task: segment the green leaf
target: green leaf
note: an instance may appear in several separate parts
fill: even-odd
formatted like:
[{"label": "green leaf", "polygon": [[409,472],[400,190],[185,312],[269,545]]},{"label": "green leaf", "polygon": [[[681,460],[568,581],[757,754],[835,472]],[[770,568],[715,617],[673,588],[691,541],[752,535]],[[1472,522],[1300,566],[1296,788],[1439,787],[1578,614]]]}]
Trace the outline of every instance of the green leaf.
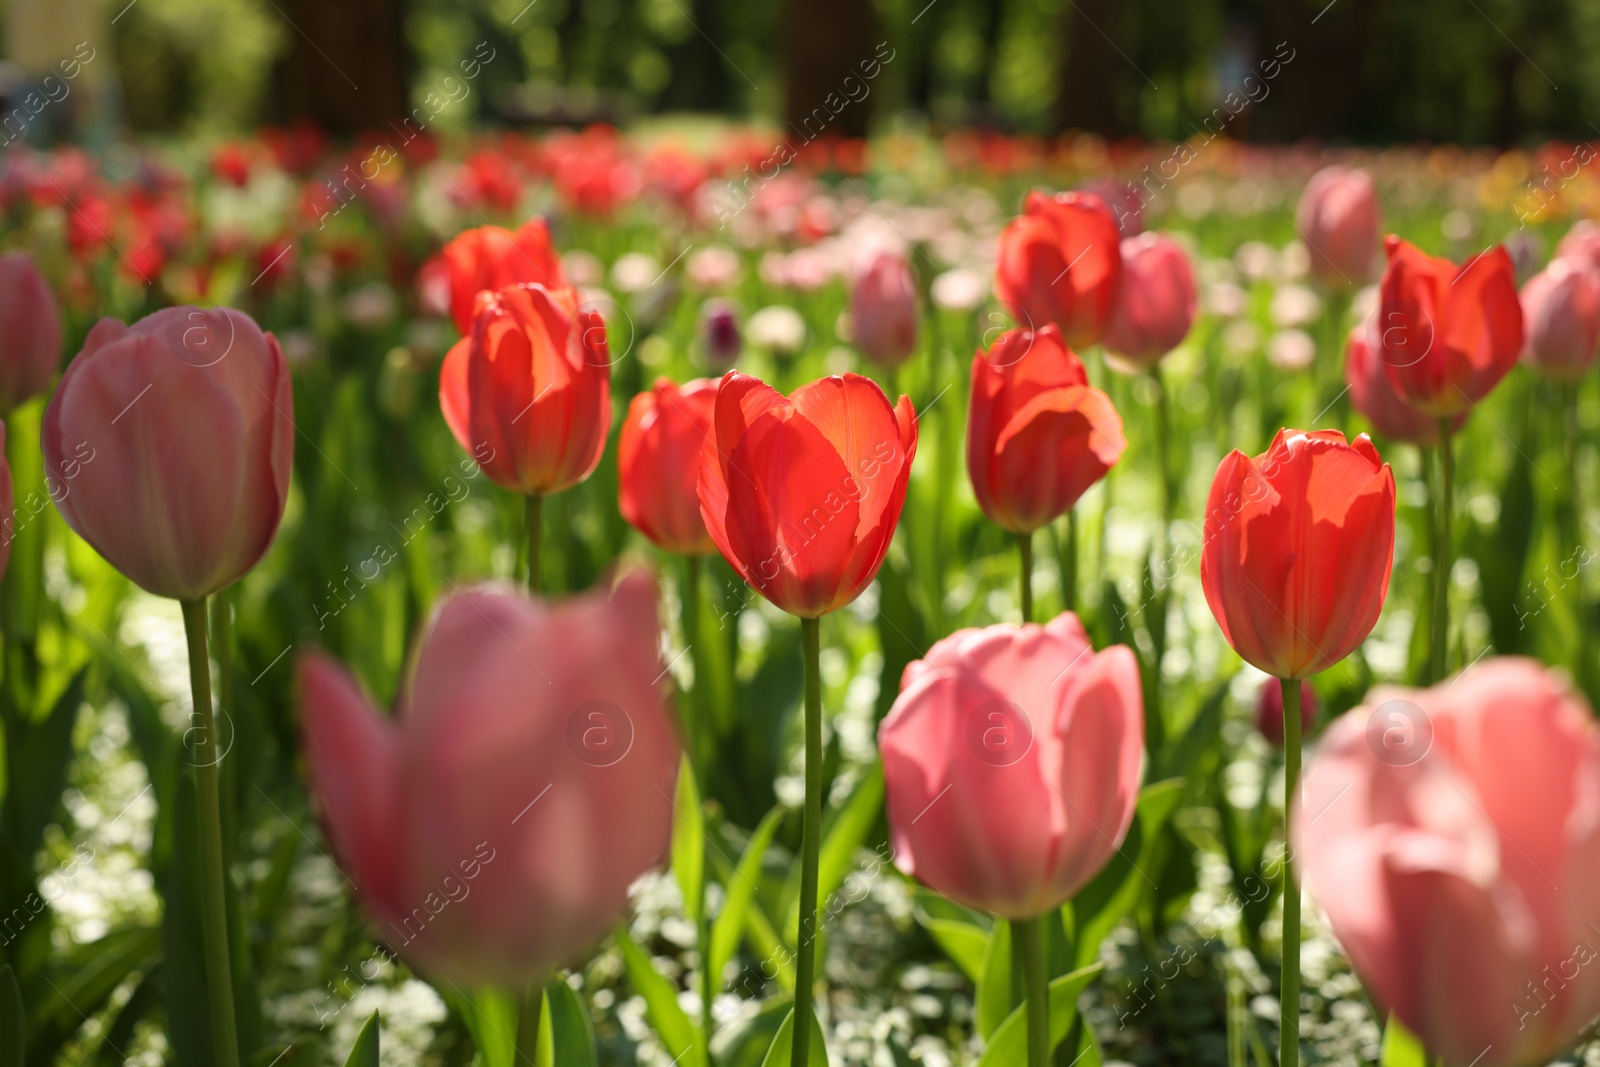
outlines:
[{"label": "green leaf", "polygon": [[497,989],[486,989],[470,996],[456,989],[442,990],[446,1000],[454,1009],[466,1027],[478,1052],[477,1067],[513,1067],[516,1054],[515,1041],[519,1019],[519,1004],[513,995]]},{"label": "green leaf", "polygon": [[1429,1067],[1429,1060],[1421,1041],[1404,1026],[1392,1013],[1385,1027],[1380,1062],[1381,1067]]},{"label": "green leaf", "polygon": [[54,820],[61,805],[61,796],[66,780],[66,771],[72,755],[71,735],[83,700],[86,668],[76,674],[42,721],[21,723],[23,738],[19,748],[18,765],[27,769],[17,783],[8,783],[7,788],[16,790],[20,828],[18,846],[21,853],[31,856],[40,846],[45,827]]},{"label": "green leaf", "polygon": [[0,1067],[24,1067],[25,1037],[26,1033],[24,1009],[20,991],[11,966],[0,966]]},{"label": "green leaf", "polygon": [[1020,991],[1014,991],[1010,926],[1006,921],[995,922],[987,944],[980,977],[976,986],[976,1013],[978,1029],[981,1036],[988,1038],[996,1031],[1020,1001]]},{"label": "green leaf", "polygon": [[1186,783],[1178,778],[1147,785],[1141,792],[1134,822],[1125,841],[1098,876],[1079,892],[1072,902],[1076,926],[1073,939],[1078,967],[1086,966],[1097,957],[1100,943],[1116,924],[1133,909],[1153,877],[1150,867],[1159,833],[1181,798]]},{"label": "green leaf", "polygon": [[686,754],[681,757],[674,806],[673,834],[671,846],[672,868],[683,896],[685,913],[698,930],[701,921],[704,902],[704,883],[706,842],[703,806],[691,762]]},{"label": "green leaf", "polygon": [[379,1067],[379,1012],[375,1010],[363,1026],[345,1062],[345,1067]]},{"label": "green leaf", "polygon": [[[1088,984],[1103,968],[1104,963],[1096,963],[1053,980],[1049,985],[1050,1043],[1052,1050],[1065,1038],[1077,1014],[1076,1003],[1078,996]],[[1027,1062],[1026,1004],[1016,1008],[990,1037],[977,1067],[1014,1067]]]},{"label": "green leaf", "polygon": [[914,887],[913,892],[913,913],[919,924],[924,927],[957,966],[975,983],[981,978],[992,925],[984,916],[922,887]]},{"label": "green leaf", "polygon": [[[875,764],[869,774],[858,783],[850,796],[836,812],[820,843],[817,895],[819,909],[825,914],[832,894],[844,881],[852,867],[856,853],[882,812],[884,781],[881,764]],[[785,930],[789,944],[797,946],[799,927],[799,865],[784,890],[788,904]]]},{"label": "green leaf", "polygon": [[673,1061],[687,1067],[705,1067],[705,1055],[699,1030],[689,1019],[677,1002],[677,990],[654,966],[648,953],[632,939],[624,926],[617,926],[615,939],[623,957],[629,980],[638,994],[644,998],[651,1023]]},{"label": "green leaf", "polygon": [[540,1067],[597,1067],[598,1060],[594,1033],[588,1011],[568,982],[558,975],[546,986],[540,1046]]},{"label": "green leaf", "polygon": [[[762,1067],[790,1067],[792,1056],[794,1014],[792,1008],[776,1033],[765,1057],[762,1062]],[[807,1055],[808,1067],[829,1067],[824,1035],[814,1013],[811,1019],[812,1035]]]},{"label": "green leaf", "polygon": [[30,984],[31,1021],[29,1033],[29,1062],[53,1062],[57,1049],[82,1028],[87,1017],[92,1017],[127,977],[154,964],[160,949],[160,932],[155,928],[142,926],[116,929],[93,943],[74,946],[58,956],[46,973],[47,983]]},{"label": "green leaf", "polygon": [[774,1037],[791,1011],[792,999],[787,995],[778,995],[763,1001],[756,1014],[740,1018],[719,1030],[713,1042],[716,1064],[720,1067],[760,1067],[773,1042]]},{"label": "green leaf", "polygon": [[783,814],[782,807],[774,807],[767,813],[749,839],[732,875],[725,880],[725,893],[723,905],[712,925],[709,961],[711,980],[720,986],[727,963],[732,959],[744,930],[764,859]]}]

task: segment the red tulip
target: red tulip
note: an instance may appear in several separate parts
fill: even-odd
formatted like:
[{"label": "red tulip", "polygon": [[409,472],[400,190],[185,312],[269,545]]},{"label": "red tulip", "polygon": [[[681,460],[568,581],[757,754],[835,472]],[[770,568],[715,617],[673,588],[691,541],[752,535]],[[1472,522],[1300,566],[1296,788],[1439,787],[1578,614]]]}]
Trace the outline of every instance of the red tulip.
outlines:
[{"label": "red tulip", "polygon": [[514,232],[495,226],[486,226],[463,231],[445,245],[442,253],[450,274],[450,311],[458,331],[464,336],[470,332],[478,293],[528,283],[558,289],[567,286],[559,255],[555,250],[543,219],[534,217]]},{"label": "red tulip", "polygon": [[1021,326],[1035,330],[1052,323],[1060,328],[1067,343],[1077,348],[1098,341],[1110,316],[1122,270],[1117,223],[1102,199],[1089,193],[1062,193],[1052,197],[1034,190],[1026,196],[1024,213],[1011,221],[1000,236],[997,252],[995,292]]},{"label": "red tulip", "polygon": [[34,397],[48,391],[59,364],[61,340],[61,323],[56,301],[49,287],[26,252],[0,256],[0,416]]},{"label": "red tulip", "polygon": [[1379,238],[1379,211],[1376,193],[1371,177],[1364,171],[1335,164],[1318,171],[1307,184],[1296,213],[1296,226],[1307,246],[1313,275],[1324,284],[1333,287],[1354,287],[1365,283],[1370,276]]},{"label": "red tulip", "polygon": [[1196,285],[1188,256],[1174,240],[1161,234],[1147,233],[1121,241],[1122,277],[1104,339],[1106,347],[1132,365],[1134,369],[1148,369],[1185,339],[1197,313]]},{"label": "red tulip", "polygon": [[679,747],[660,679],[655,593],[650,578],[635,573],[610,592],[593,592],[554,605],[493,587],[479,587],[451,597],[436,609],[423,632],[408,683],[393,717],[373,709],[349,671],[319,652],[302,655],[298,670],[303,737],[313,788],[335,854],[384,941],[425,974],[453,983],[519,988],[582,956],[625,913],[629,883],[662,861],[668,849]]},{"label": "red tulip", "polygon": [[610,424],[610,360],[603,319],[595,309],[579,309],[575,290],[516,285],[483,295],[469,336],[452,347],[441,366],[440,399],[442,413],[454,436],[498,486],[527,496],[560,492],[588,478],[600,461]]},{"label": "red tulip", "polygon": [[968,470],[977,500],[986,517],[1008,531],[1026,534],[1070,510],[1077,500],[1116,463],[1126,447],[1121,419],[1106,394],[1090,386],[1082,361],[1063,343],[1053,324],[1035,332],[1015,328],[1003,334],[988,352],[979,352],[973,359],[967,441]]},{"label": "red tulip", "polygon": [[[1438,442],[1439,421],[1426,415],[1411,406],[1397,394],[1378,353],[1376,317],[1361,325],[1352,329],[1347,338],[1345,362],[1345,376],[1353,405],[1384,437],[1430,448]],[[1458,430],[1466,416],[1465,412],[1454,419]]]},{"label": "red tulip", "polygon": [[745,581],[782,610],[804,618],[816,618],[850,603],[875,576],[889,545],[902,507],[917,440],[917,422],[909,397],[902,396],[894,407],[874,381],[858,375],[831,376],[800,387],[789,399],[754,377],[732,370],[722,379],[716,399],[712,435],[702,450],[698,486],[701,513],[714,544]]},{"label": "red tulip", "polygon": [[237,309],[180,307],[159,310],[130,326],[106,317],[91,330],[45,410],[40,441],[46,470],[56,479],[51,493],[64,520],[111,564],[151,594],[193,601],[222,590],[249,570],[269,548],[285,509],[294,452],[293,400],[288,365],[274,337]]},{"label": "red tulip", "polygon": [[623,517],[665,551],[697,555],[716,551],[701,515],[697,491],[700,454],[710,434],[718,381],[699,378],[680,387],[667,378],[658,378],[651,391],[637,394],[632,400],[621,431],[618,454],[619,504]]},{"label": "red tulip", "polygon": [[917,296],[914,278],[904,256],[891,251],[879,251],[857,275],[852,284],[850,309],[853,341],[870,361],[886,367],[897,367],[911,355],[917,340]]},{"label": "red tulip", "polygon": [[1429,256],[1407,242],[1391,235],[1385,242],[1389,261],[1380,285],[1379,323],[1382,361],[1397,393],[1416,409],[1436,418],[1457,415],[1474,407],[1514,367],[1523,346],[1523,320],[1510,257],[1500,245],[1458,267],[1447,259]]},{"label": "red tulip", "polygon": [[[1259,691],[1256,712],[1256,728],[1274,746],[1282,747],[1284,743],[1284,714],[1282,681],[1276,678],[1268,678]],[[1300,709],[1302,729],[1302,737],[1308,735],[1318,716],[1319,707],[1316,692],[1309,679],[1301,680],[1301,700]]]},{"label": "red tulip", "polygon": [[1141,683],[1136,658],[1125,645],[1095,653],[1077,616],[1065,612],[1044,626],[1003,624],[959,631],[933,645],[926,657],[907,666],[898,698],[879,729],[889,831],[898,867],[950,899],[1009,918],[1028,919],[1058,907],[1092,879],[1116,851],[1130,827],[1139,793],[1144,727]]},{"label": "red tulip", "polygon": [[1442,1062],[1461,1067],[1515,1067],[1549,1062],[1575,1042],[1600,1010],[1600,907],[1600,744],[1589,708],[1556,673],[1529,659],[1489,659],[1436,688],[1421,691],[1382,687],[1328,729],[1308,766],[1302,803],[1295,804],[1293,838],[1310,893],[1318,901],[1382,1016],[1393,1014]]},{"label": "red tulip", "polygon": [[1595,362],[1597,341],[1600,337],[1600,273],[1577,260],[1557,258],[1543,271],[1529,279],[1520,294],[1526,332],[1526,348],[1522,355],[1523,361],[1554,380],[1568,382],[1579,381]]},{"label": "red tulip", "polygon": [[1233,450],[1218,468],[1207,503],[1200,573],[1206,599],[1228,642],[1243,659],[1276,678],[1305,678],[1343,659],[1366,638],[1379,616],[1389,583],[1395,529],[1395,489],[1392,473],[1364,433],[1348,444],[1340,432],[1281,430],[1266,453],[1251,459]]}]

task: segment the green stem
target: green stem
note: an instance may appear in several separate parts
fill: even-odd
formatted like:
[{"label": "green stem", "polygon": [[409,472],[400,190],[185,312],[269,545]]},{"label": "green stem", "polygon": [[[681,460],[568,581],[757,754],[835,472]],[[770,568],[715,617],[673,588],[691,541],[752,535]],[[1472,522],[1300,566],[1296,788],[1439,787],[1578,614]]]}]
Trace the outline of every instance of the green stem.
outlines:
[{"label": "green stem", "polygon": [[[1281,994],[1280,1067],[1297,1067],[1299,1052],[1300,924],[1301,903],[1299,887],[1294,875],[1292,855],[1286,854],[1283,869],[1283,921],[1281,971]],[[1281,679],[1284,723],[1285,785],[1285,827],[1289,825],[1297,795],[1301,761],[1302,725],[1301,714],[1302,685],[1299,679]]]},{"label": "green stem", "polygon": [[1434,684],[1444,679],[1448,669],[1449,589],[1453,558],[1452,524],[1454,463],[1450,419],[1441,419],[1438,450],[1441,463],[1439,492],[1438,537],[1434,578],[1434,599],[1431,635],[1431,677]]},{"label": "green stem", "polygon": [[1159,685],[1166,643],[1168,580],[1163,577],[1170,562],[1164,558],[1170,551],[1168,540],[1175,513],[1177,492],[1171,460],[1171,418],[1167,388],[1158,363],[1150,372],[1156,391],[1156,434],[1162,498],[1161,523],[1159,538],[1161,564],[1157,573],[1152,573],[1154,616],[1149,623],[1154,650],[1154,677]]},{"label": "green stem", "polygon": [[542,542],[542,515],[543,497],[537,494],[526,497],[526,562],[527,568],[525,578],[526,587],[531,592],[537,593],[540,589]]},{"label": "green stem", "polygon": [[1078,530],[1075,510],[1068,510],[1063,525],[1056,530],[1057,540],[1058,570],[1063,609],[1072,612],[1077,611],[1078,559]]},{"label": "green stem", "polygon": [[813,1011],[821,811],[822,745],[822,721],[820,663],[820,619],[802,618],[805,682],[805,793],[802,829],[802,863],[797,940],[796,979],[791,1064],[808,1065]]},{"label": "green stem", "polygon": [[219,764],[222,757],[217,748],[216,723],[212,705],[209,655],[207,645],[207,607],[205,598],[182,602],[190,668],[193,712],[198,728],[194,752],[196,780],[201,926],[215,1061],[219,1067],[238,1067],[239,1057],[235,1018],[226,905],[226,882],[219,799]]},{"label": "green stem", "polygon": [[1031,622],[1033,618],[1032,574],[1033,568],[1032,531],[1018,533],[1018,539],[1020,562],[1019,585],[1020,591],[1021,621],[1025,624]]},{"label": "green stem", "polygon": [[11,650],[10,635],[11,583],[0,580],[0,721],[3,725],[6,766],[6,789],[3,801],[7,830],[13,841],[21,841],[21,810],[19,801],[21,722],[11,691],[12,672],[9,663]]},{"label": "green stem", "polygon": [[1028,920],[1010,920],[1012,943],[1019,953],[1026,1001],[1028,1067],[1047,1067],[1050,1058],[1048,989],[1041,918],[1035,917]]},{"label": "green stem", "polygon": [[516,1064],[538,1064],[539,1035],[544,993],[543,983],[536,981],[529,985],[521,997],[516,1038]]},{"label": "green stem", "polygon": [[[236,692],[233,668],[234,645],[230,590],[223,590],[213,596],[210,603],[211,653],[217,664],[216,690],[219,704],[225,714],[233,715],[236,730],[239,712],[235,702]],[[236,829],[236,784],[230,771],[221,771],[221,788],[222,824],[226,840],[233,840]]]}]

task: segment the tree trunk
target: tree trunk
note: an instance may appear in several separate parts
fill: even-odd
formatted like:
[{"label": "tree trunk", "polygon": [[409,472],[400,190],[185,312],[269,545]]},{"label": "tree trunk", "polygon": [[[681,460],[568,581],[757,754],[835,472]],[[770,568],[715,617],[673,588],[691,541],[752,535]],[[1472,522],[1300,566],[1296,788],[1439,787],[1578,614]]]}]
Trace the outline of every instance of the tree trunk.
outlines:
[{"label": "tree trunk", "polygon": [[789,132],[804,141],[831,135],[863,138],[867,133],[872,94],[863,92],[869,81],[868,70],[875,72],[895,53],[879,33],[874,10],[868,0],[788,0],[784,17],[787,67],[786,118]]},{"label": "tree trunk", "polygon": [[1088,131],[1114,139],[1134,131],[1131,117],[1123,114],[1120,98],[1128,76],[1139,77],[1110,41],[1116,41],[1120,20],[1119,0],[1074,0],[1064,6],[1062,20],[1067,41],[1056,108],[1058,129]]},{"label": "tree trunk", "polygon": [[280,68],[280,98],[288,120],[305,119],[330,132],[348,134],[384,127],[407,112],[407,54],[403,27],[404,0],[284,0],[282,9],[288,22],[290,49]]}]

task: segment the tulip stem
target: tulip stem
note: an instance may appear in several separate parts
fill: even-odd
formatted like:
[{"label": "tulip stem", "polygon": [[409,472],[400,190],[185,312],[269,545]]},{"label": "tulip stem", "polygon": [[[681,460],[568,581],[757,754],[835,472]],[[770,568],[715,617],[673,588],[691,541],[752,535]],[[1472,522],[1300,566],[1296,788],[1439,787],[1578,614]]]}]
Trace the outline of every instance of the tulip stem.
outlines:
[{"label": "tulip stem", "polygon": [[1039,916],[1024,920],[1010,920],[1012,943],[1020,956],[1026,1003],[1028,1067],[1047,1067],[1050,1059],[1049,1008],[1042,923]]},{"label": "tulip stem", "polygon": [[791,1064],[808,1065],[813,1011],[816,925],[820,842],[822,767],[822,708],[820,668],[820,618],[802,618],[805,682],[805,793],[802,828],[802,863],[797,941],[795,1000],[793,1019]]},{"label": "tulip stem", "polygon": [[1020,590],[1021,620],[1025,624],[1033,620],[1032,574],[1033,568],[1032,531],[1018,533],[1020,564],[1019,584]]},{"label": "tulip stem", "polygon": [[181,601],[187,639],[196,741],[193,749],[196,779],[201,925],[206,978],[215,1061],[221,1067],[235,1067],[239,1065],[227,920],[226,881],[219,800],[219,766],[222,756],[217,747],[216,726],[211,696],[210,664],[207,643],[207,606],[205,598]]},{"label": "tulip stem", "polygon": [[1438,450],[1441,463],[1438,532],[1436,556],[1434,563],[1434,599],[1431,636],[1431,680],[1435,683],[1443,680],[1448,669],[1449,589],[1453,558],[1452,526],[1454,461],[1450,419],[1440,419]]},{"label": "tulip stem", "polygon": [[531,494],[526,499],[526,511],[527,569],[525,579],[527,590],[536,593],[540,590],[542,537],[542,514],[543,496],[538,494]]},{"label": "tulip stem", "polygon": [[1069,509],[1064,519],[1063,526],[1057,532],[1058,567],[1063,609],[1072,612],[1077,610],[1078,533],[1075,510]]},{"label": "tulip stem", "polygon": [[[1280,998],[1280,1067],[1296,1067],[1299,1056],[1300,921],[1301,905],[1299,888],[1293,872],[1292,856],[1286,854],[1283,866],[1283,903]],[[1285,827],[1289,826],[1291,814],[1298,791],[1301,760],[1302,728],[1302,692],[1300,679],[1281,679],[1285,765]]]},{"label": "tulip stem", "polygon": [[539,1035],[544,995],[543,983],[536,981],[528,986],[521,999],[516,1037],[516,1064],[538,1064]]}]

